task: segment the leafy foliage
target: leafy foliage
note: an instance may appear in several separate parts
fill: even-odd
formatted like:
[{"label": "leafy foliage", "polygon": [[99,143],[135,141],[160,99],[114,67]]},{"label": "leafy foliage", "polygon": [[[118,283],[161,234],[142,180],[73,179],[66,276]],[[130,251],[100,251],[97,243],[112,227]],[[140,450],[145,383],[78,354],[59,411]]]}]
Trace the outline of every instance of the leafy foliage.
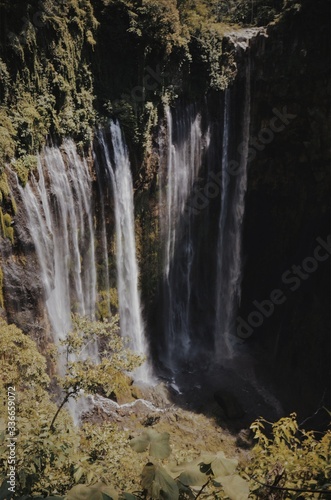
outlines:
[{"label": "leafy foliage", "polygon": [[[14,386],[16,390],[16,427],[19,431],[19,444],[16,448],[17,485],[17,494],[24,494],[34,492],[46,492],[52,490],[57,493],[62,488],[64,492],[71,483],[71,470],[77,458],[76,453],[78,442],[71,420],[68,414],[64,412],[59,420],[55,434],[49,432],[50,416],[56,412],[56,406],[51,400],[47,390],[49,379],[46,373],[46,359],[38,352],[35,342],[13,325],[7,325],[5,321],[0,319],[0,352],[2,375],[0,386],[0,396],[3,415],[6,407],[7,393],[7,386]],[[7,454],[5,438],[5,428],[6,422],[4,418],[2,425],[0,472],[0,482],[5,480],[7,469]]]},{"label": "leafy foliage", "polygon": [[227,459],[222,451],[216,454],[202,454],[195,460],[176,465],[170,464],[162,465],[153,459],[164,459],[170,457],[169,436],[166,432],[161,434],[151,428],[131,440],[130,445],[138,454],[148,450],[150,460],[143,469],[141,477],[141,484],[145,493],[147,493],[147,498],[158,499],[176,500],[180,498],[195,498],[194,487],[201,487],[198,496],[202,496],[202,491],[207,488],[206,492],[208,496],[214,490],[213,486],[221,487],[225,494],[232,500],[248,500],[249,491],[248,482],[241,477],[235,472],[238,465],[237,459]]},{"label": "leafy foliage", "polygon": [[158,464],[147,463],[144,468],[142,472],[142,479],[141,483],[144,490],[147,491],[150,498],[157,499],[174,500],[179,498],[179,490],[178,486],[176,482],[169,474],[165,468]]},{"label": "leafy foliage", "polygon": [[[56,419],[64,404],[71,398],[77,398],[83,390],[87,394],[100,392],[107,396],[127,390],[128,382],[124,372],[131,372],[141,364],[143,358],[125,347],[125,341],[119,336],[118,316],[114,316],[102,322],[98,321],[91,322],[88,318],[72,315],[72,330],[61,344],[65,348],[66,362],[66,374],[62,377],[58,377],[58,382],[64,393],[64,398],[57,411],[51,423],[51,429],[53,429]],[[102,356],[100,362],[96,362],[95,357],[88,356],[92,345]]]},{"label": "leafy foliage", "polygon": [[[285,491],[287,499],[297,498],[298,492],[285,490],[290,489],[304,490],[304,498],[315,498],[316,494],[306,490],[331,492],[331,431],[327,431],[319,440],[313,431],[300,430],[294,413],[289,416],[271,424],[261,417],[251,425],[257,441],[252,453],[252,459],[246,469],[246,473],[253,479],[251,486],[256,498],[268,498],[280,499]],[[260,484],[281,487],[285,489],[278,491]],[[270,438],[266,428],[271,426],[272,435]]]},{"label": "leafy foliage", "polygon": [[[150,114],[145,106],[159,107],[165,96],[170,99],[184,91],[189,95],[201,95],[211,88],[217,90],[225,88],[231,80],[234,69],[227,71],[224,66],[231,66],[222,53],[223,28],[234,23],[251,24],[269,22],[281,9],[281,0],[224,0],[72,0],[42,1],[32,0],[25,2],[3,0],[0,4],[0,12],[4,28],[0,35],[0,167],[13,158],[34,154],[45,144],[46,137],[50,135],[60,138],[70,135],[82,149],[89,147],[95,124],[105,115],[114,114],[120,117],[142,160],[147,146],[145,137]],[[26,180],[26,172],[21,169],[23,185]]]},{"label": "leafy foliage", "polygon": [[0,110],[0,167],[3,167],[6,160],[9,160],[14,157],[15,151],[15,141],[16,131],[5,107],[1,107]]},{"label": "leafy foliage", "polygon": [[70,134],[79,141],[86,143],[91,137],[91,127],[94,121],[92,76],[87,58],[95,43],[93,35],[98,24],[94,16],[91,2],[84,0],[71,0],[67,2],[38,2],[22,3],[3,1],[0,6],[4,27],[0,37],[0,60],[1,86],[0,102],[3,107],[0,134],[0,161],[11,159],[15,155],[33,154],[44,144],[47,134],[53,133],[59,136]]},{"label": "leafy foliage", "polygon": [[30,172],[32,172],[36,169],[37,165],[37,157],[33,155],[27,155],[11,162],[11,165],[13,169],[17,174],[19,180],[24,187],[28,181],[29,176]]},{"label": "leafy foliage", "polygon": [[80,485],[75,486],[66,494],[66,500],[107,500],[111,499],[116,500],[118,499],[118,495],[113,488],[102,483],[98,483],[92,486]]},{"label": "leafy foliage", "polygon": [[[0,318],[0,354],[2,374],[0,385],[0,402],[2,411],[0,449],[0,481],[5,487],[7,470],[6,421],[7,386],[16,386],[16,427],[19,432],[19,445],[16,449],[16,460],[17,476],[16,491],[17,495],[33,495],[37,496],[62,495],[78,482],[95,483],[102,476],[108,481],[117,476],[121,477],[122,462],[130,452],[126,433],[115,429],[113,425],[106,424],[97,427],[87,423],[75,429],[71,418],[65,409],[60,412],[56,404],[52,402],[48,390],[50,380],[46,372],[46,359],[38,350],[35,342],[14,325],[9,325]],[[97,337],[104,341],[104,351],[109,356],[114,354],[114,370],[130,369],[141,361],[124,348],[121,353],[122,343],[116,334],[117,318],[106,324],[88,322],[85,318],[75,318],[74,323],[75,327],[68,342],[68,349],[71,353],[84,351],[84,342]],[[76,382],[79,387],[92,391],[102,390],[103,379],[99,376],[99,385],[96,384],[96,372],[92,370],[90,382],[86,371],[82,369],[82,382],[78,381],[74,363],[71,363],[71,375],[64,378],[62,386],[70,391]],[[119,386],[116,379],[112,382],[107,380],[108,387],[116,390]],[[100,365],[100,374],[103,369],[105,365]],[[89,333],[84,330],[89,329]]]},{"label": "leafy foliage", "polygon": [[171,449],[169,443],[169,437],[170,437],[168,433],[159,433],[153,429],[148,429],[141,434],[137,437],[131,440],[130,445],[134,451],[140,453],[148,450],[149,455],[159,459],[163,459],[168,457],[171,453]]},{"label": "leafy foliage", "polygon": [[[318,440],[313,432],[300,431],[294,414],[273,424],[271,438],[264,429],[268,423],[262,418],[251,424],[257,443],[252,452],[251,459],[245,470],[238,471],[238,460],[227,458],[222,451],[215,454],[203,453],[197,458],[188,462],[172,463],[170,457],[169,435],[150,428],[128,441],[128,433],[117,429],[113,424],[105,423],[98,425],[86,422],[79,429],[73,426],[70,416],[63,410],[58,416],[54,428],[50,430],[50,416],[56,412],[56,406],[51,400],[48,392],[49,378],[46,373],[46,359],[38,352],[35,342],[16,327],[0,319],[0,355],[3,376],[0,385],[1,408],[5,409],[8,386],[15,385],[17,396],[17,424],[20,440],[17,450],[17,494],[25,498],[63,498],[67,500],[90,499],[100,500],[161,499],[228,498],[234,500],[245,500],[251,498],[279,499],[284,498],[298,498],[298,492],[290,489],[303,491],[306,498],[314,498],[314,491],[330,491],[331,459],[331,435],[330,430]],[[85,319],[76,317],[73,321],[74,327],[67,343],[68,356],[77,353],[83,354],[85,345],[92,339],[110,340],[110,346],[105,343],[104,350],[108,355],[121,352],[122,347],[116,338],[117,318],[113,319],[108,326],[100,322],[92,323]],[[5,420],[1,419],[1,453],[0,466],[1,498],[6,498],[6,463]],[[137,484],[134,479],[143,461],[134,459],[133,451],[149,456],[141,472],[141,491],[137,491]],[[118,369],[132,365],[127,354],[116,360]],[[93,376],[91,386],[83,373],[81,387],[97,390]],[[273,491],[267,486],[280,488]],[[70,377],[64,379],[69,384]]]}]

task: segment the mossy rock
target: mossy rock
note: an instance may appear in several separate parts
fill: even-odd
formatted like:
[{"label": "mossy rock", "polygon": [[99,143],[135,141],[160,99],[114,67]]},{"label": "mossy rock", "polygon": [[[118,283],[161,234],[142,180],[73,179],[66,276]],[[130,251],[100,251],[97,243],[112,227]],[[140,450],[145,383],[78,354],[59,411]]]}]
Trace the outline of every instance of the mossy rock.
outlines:
[{"label": "mossy rock", "polygon": [[3,163],[8,160],[14,157],[15,151],[15,139],[16,132],[13,126],[12,121],[8,115],[7,111],[3,107],[0,110],[0,162]]},{"label": "mossy rock", "polygon": [[19,180],[23,187],[25,186],[28,181],[30,173],[34,171],[37,167],[37,157],[33,155],[27,155],[13,161],[11,165],[13,169],[17,174]]},{"label": "mossy rock", "polygon": [[1,197],[0,201],[9,196],[10,192],[10,188],[9,186],[7,174],[4,172],[2,172],[0,176],[0,189]]},{"label": "mossy rock", "polygon": [[12,226],[12,219],[10,215],[6,213],[7,214],[3,214],[3,212],[1,208],[0,209],[0,224],[2,232],[2,234],[4,238],[8,238],[11,242],[13,245],[14,241],[14,230]]},{"label": "mossy rock", "polygon": [[132,384],[132,379],[127,375],[123,373],[119,372],[113,377],[114,388],[115,387],[111,395],[110,394],[111,398],[119,404],[121,404],[133,401],[135,398],[133,397],[131,388]]}]

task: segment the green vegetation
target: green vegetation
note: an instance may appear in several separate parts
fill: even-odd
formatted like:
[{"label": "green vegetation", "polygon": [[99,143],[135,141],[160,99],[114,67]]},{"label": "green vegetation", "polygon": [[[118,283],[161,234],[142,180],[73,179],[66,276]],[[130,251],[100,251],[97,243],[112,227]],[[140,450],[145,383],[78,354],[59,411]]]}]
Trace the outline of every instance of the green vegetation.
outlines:
[{"label": "green vegetation", "polygon": [[118,312],[119,305],[118,300],[118,295],[117,288],[109,288],[109,290],[103,290],[99,291],[98,296],[99,298],[97,304],[97,311],[98,319],[103,320],[109,318],[109,313],[114,314]]},{"label": "green vegetation", "polygon": [[92,76],[87,59],[89,48],[92,52],[95,42],[93,36],[98,24],[94,16],[91,2],[84,0],[72,0],[68,2],[32,2],[28,3],[3,1],[0,6],[4,29],[1,33],[0,42],[0,71],[1,75],[0,96],[1,105],[0,152],[1,163],[11,160],[15,156],[34,153],[45,143],[46,137],[50,134],[61,137],[69,134],[79,142],[86,143],[91,137],[91,127],[94,123]]},{"label": "green vegetation", "polygon": [[[59,385],[62,389],[64,397],[50,425],[51,430],[55,430],[55,422],[64,404],[72,398],[76,399],[83,390],[87,394],[101,393],[107,397],[127,390],[127,379],[123,372],[131,372],[140,365],[142,360],[140,356],[134,354],[125,347],[123,339],[119,336],[118,316],[114,316],[103,322],[98,321],[92,322],[86,318],[72,316],[73,328],[61,345],[66,351],[60,355],[66,357],[66,375],[58,379]],[[88,355],[91,346],[102,350],[102,358],[98,364]]]},{"label": "green vegetation", "polygon": [[8,213],[4,214],[3,213],[1,207],[0,209],[0,223],[2,234],[4,238],[8,238],[11,242],[13,245],[14,243],[14,230],[12,226],[12,221],[11,217]]},{"label": "green vegetation", "polygon": [[141,476],[141,484],[143,489],[142,498],[176,500],[180,498],[194,498],[210,496],[216,487],[223,496],[235,500],[240,498],[244,500],[248,498],[249,492],[248,483],[236,473],[238,460],[226,458],[223,452],[212,454],[202,453],[196,460],[181,463],[165,465],[159,461],[169,458],[171,451],[168,433],[159,433],[150,428],[131,440],[130,445],[137,453],[148,452],[148,463],[144,466]]},{"label": "green vegetation", "polygon": [[10,194],[10,187],[9,187],[7,174],[5,172],[1,172],[0,177],[0,199],[1,203],[4,199],[4,198],[8,198]]},{"label": "green vegetation", "polygon": [[[49,135],[57,139],[70,135],[82,149],[89,147],[95,123],[112,115],[120,118],[130,144],[135,144],[136,165],[144,159],[146,168],[140,191],[141,203],[137,216],[137,247],[142,263],[144,288],[148,301],[155,296],[159,275],[157,214],[145,212],[155,169],[151,136],[160,104],[184,93],[188,98],[201,97],[208,91],[224,89],[235,75],[235,65],[230,65],[232,54],[224,53],[223,38],[229,26],[265,24],[273,20],[281,10],[282,2],[275,0],[177,0],[82,0],[27,2],[3,0],[0,4],[0,13],[4,28],[0,34],[0,223],[1,236],[14,243],[13,215],[18,211],[8,181],[5,164],[9,162],[24,187],[36,165],[36,155]],[[16,387],[18,443],[17,450],[17,495],[23,498],[46,498],[50,495],[66,495],[67,500],[88,499],[153,499],[234,498],[291,499],[323,497],[323,491],[330,491],[331,475],[331,431],[316,437],[316,433],[300,430],[294,414],[271,425],[261,418],[252,425],[256,441],[246,465],[221,453],[211,454],[203,453],[189,462],[171,458],[169,435],[150,429],[129,441],[129,431],[122,431],[112,423],[97,424],[86,421],[76,429],[64,403],[79,397],[81,391],[118,399],[131,393],[130,380],[126,373],[139,365],[142,360],[130,352],[118,335],[118,318],[92,323],[85,318],[74,317],[72,331],[53,356],[53,364],[61,357],[66,360],[65,374],[52,386],[48,375],[55,366],[38,351],[36,343],[14,326],[0,319],[0,359],[2,375],[0,383],[0,402],[2,410],[0,444],[0,500],[11,496],[6,493],[6,472],[7,389]],[[98,317],[102,320],[118,309],[118,299],[115,288],[99,293]],[[89,357],[87,347],[93,344],[98,345],[102,354],[99,365],[95,365]],[[284,2],[284,9],[300,10],[300,2],[289,0]],[[0,267],[0,307],[4,306],[2,269]]]},{"label": "green vegetation", "polygon": [[[329,498],[331,490],[331,430],[317,437],[314,431],[300,430],[294,413],[289,417],[283,418],[272,424],[261,417],[250,426],[254,432],[257,443],[253,449],[251,460],[246,469],[247,476],[252,479],[251,488],[255,498],[270,499],[272,494],[274,498],[284,498],[288,499],[303,498],[300,494],[304,493],[304,499],[317,498],[317,494],[313,491],[318,491],[319,498],[324,498],[323,492],[328,492],[325,498]],[[267,427],[271,427],[272,435],[268,432]]]},{"label": "green vegetation", "polygon": [[[0,3],[0,14],[5,28],[0,35],[0,166],[13,158],[36,153],[49,135],[60,138],[70,136],[82,147],[89,147],[95,123],[111,113],[118,115],[136,144],[143,144],[144,132],[150,118],[150,109],[158,106],[165,95],[172,97],[182,92],[202,93],[211,88],[220,89],[227,85],[228,78],[222,68],[222,40],[225,28],[234,24],[257,24],[270,21],[281,8],[280,0],[225,1],[215,0],[142,0],[77,0],[50,2],[39,2],[32,0],[28,3],[5,0]],[[197,70],[200,75],[197,82],[188,84],[187,77]]]},{"label": "green vegetation", "polygon": [[[1,435],[0,482],[6,486],[7,462],[6,433],[8,420],[7,409],[7,391],[9,387],[15,387],[16,428],[19,433],[19,444],[16,449],[17,482],[16,487],[16,495],[25,495],[46,496],[51,493],[62,494],[79,481],[94,482],[103,472],[108,479],[124,452],[120,450],[126,443],[127,435],[107,423],[93,429],[90,424],[85,424],[79,429],[74,427],[70,415],[62,408],[64,400],[68,401],[70,397],[77,398],[80,390],[84,389],[88,393],[116,394],[126,388],[128,377],[123,375],[123,370],[131,370],[140,364],[140,358],[124,348],[123,344],[117,332],[117,317],[107,323],[92,323],[84,318],[73,318],[74,329],[64,344],[67,355],[75,355],[77,361],[68,361],[65,377],[59,377],[58,381],[63,390],[62,403],[58,406],[53,402],[48,389],[51,381],[46,373],[46,358],[38,352],[36,343],[14,325],[9,325],[0,318],[0,354],[2,375],[0,384],[1,416]],[[95,366],[86,355],[86,344],[97,340],[101,342],[104,354],[99,365]],[[115,452],[117,445],[120,449]]]},{"label": "green vegetation", "polygon": [[[16,428],[19,436],[16,448],[16,498],[49,498],[53,494],[69,500],[94,499],[161,499],[228,498],[233,500],[255,498],[299,498],[297,490],[304,493],[304,498],[315,498],[313,491],[330,491],[331,469],[331,431],[316,439],[314,432],[300,431],[294,415],[272,424],[272,437],[267,437],[265,430],[266,421],[260,418],[251,426],[257,442],[251,452],[247,465],[225,456],[223,452],[209,453],[202,450],[194,459],[187,449],[180,453],[181,458],[171,458],[170,434],[149,428],[129,440],[129,432],[121,430],[114,424],[105,422],[99,424],[86,421],[79,427],[74,427],[67,410],[53,402],[49,392],[50,379],[46,373],[46,358],[38,352],[36,343],[16,327],[0,319],[0,355],[2,371],[0,394],[2,412],[0,442],[1,455],[0,462],[0,499],[10,498],[7,488],[7,441],[8,431],[7,396],[9,388],[15,387]],[[76,397],[82,388],[88,393],[109,395],[123,391],[125,377],[116,377],[125,370],[134,368],[142,361],[125,348],[117,334],[117,317],[108,323],[91,322],[84,318],[74,317],[73,330],[63,345],[68,359],[74,354],[77,361],[68,361],[66,375],[58,380],[63,390],[61,398]],[[97,340],[102,343],[103,353],[100,365],[94,366],[86,355],[87,344]]]},{"label": "green vegetation", "polygon": [[37,165],[37,157],[33,155],[26,155],[16,160],[11,161],[11,165],[12,169],[16,172],[19,180],[24,187],[28,181],[29,176],[30,172],[32,172],[36,169]]},{"label": "green vegetation", "polygon": [[12,216],[16,214],[17,210],[16,203],[12,194],[10,188],[7,175],[3,170],[0,174],[0,224],[1,234],[3,238],[8,238],[13,245],[14,243],[14,229],[12,226]]}]

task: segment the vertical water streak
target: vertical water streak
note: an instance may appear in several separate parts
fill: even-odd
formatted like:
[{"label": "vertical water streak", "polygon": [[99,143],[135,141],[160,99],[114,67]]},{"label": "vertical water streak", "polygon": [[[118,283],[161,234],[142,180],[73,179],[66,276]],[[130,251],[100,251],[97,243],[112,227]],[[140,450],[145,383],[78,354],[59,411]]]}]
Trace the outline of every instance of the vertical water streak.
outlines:
[{"label": "vertical water streak", "polygon": [[75,206],[78,220],[77,221],[78,226],[80,243],[85,246],[87,241],[87,250],[83,254],[79,249],[80,257],[82,261],[82,271],[81,275],[83,295],[84,309],[83,314],[88,316],[92,319],[95,319],[95,310],[96,298],[97,280],[96,276],[94,235],[93,214],[91,186],[91,181],[87,163],[85,158],[77,162],[77,153],[73,142],[66,140],[63,147],[69,161],[68,175],[72,191],[76,199]]},{"label": "vertical water streak", "polygon": [[[93,319],[95,310],[96,292],[96,277],[94,247],[94,233],[91,200],[91,181],[86,162],[78,157],[74,144],[67,140],[62,146],[69,165],[67,167],[59,148],[45,148],[43,165],[40,157],[38,161],[38,177],[33,176],[25,188],[18,186],[26,212],[28,229],[34,244],[39,263],[42,282],[44,287],[46,306],[54,341],[57,343],[65,338],[71,327],[71,311],[84,315],[88,315]],[[91,346],[91,355],[97,356],[95,346]],[[63,373],[64,366],[59,366],[60,373]]]},{"label": "vertical water streak", "polygon": [[[102,274],[101,290],[105,291],[106,293],[110,294],[109,265],[108,256],[108,246],[106,226],[105,212],[104,193],[103,183],[100,165],[96,154],[93,151],[93,157],[94,163],[96,167],[98,187],[99,189],[99,201],[101,213],[101,243],[103,260],[103,264],[104,268]],[[110,295],[107,295],[107,311],[110,317],[111,312],[110,307]]]},{"label": "vertical water streak", "polygon": [[228,172],[229,162],[229,143],[231,92],[228,88],[225,93],[224,104],[224,123],[222,147],[222,173],[221,206],[219,222],[219,231],[217,247],[217,274],[215,344],[218,359],[232,358],[234,354],[234,341],[235,315],[241,299],[242,249],[242,228],[245,209],[245,195],[247,187],[247,166],[249,143],[250,117],[250,65],[248,60],[246,67],[246,71],[242,128],[241,154],[237,173],[231,176]]},{"label": "vertical water streak", "polygon": [[[148,349],[145,337],[144,327],[141,310],[138,277],[138,269],[136,257],[135,231],[134,216],[133,187],[128,151],[122,137],[121,129],[118,123],[111,122],[110,127],[112,145],[113,161],[103,134],[99,133],[99,140],[102,147],[107,169],[111,183],[114,200],[116,235],[116,255],[117,277],[121,335],[129,338],[131,350],[148,357]],[[145,382],[151,382],[151,371],[147,360],[135,373],[135,377]]]},{"label": "vertical water streak", "polygon": [[166,194],[161,197],[160,210],[161,218],[160,222],[162,237],[164,244],[164,294],[165,314],[164,323],[165,351],[162,355],[163,361],[168,368],[174,370],[179,359],[188,359],[191,345],[191,302],[192,278],[191,274],[194,254],[194,248],[190,214],[187,210],[187,203],[190,196],[201,165],[203,148],[203,135],[201,127],[201,116],[191,107],[179,113],[176,122],[176,130],[174,130],[172,112],[166,106],[165,115],[167,127],[166,174],[160,172],[162,186],[166,186]]}]

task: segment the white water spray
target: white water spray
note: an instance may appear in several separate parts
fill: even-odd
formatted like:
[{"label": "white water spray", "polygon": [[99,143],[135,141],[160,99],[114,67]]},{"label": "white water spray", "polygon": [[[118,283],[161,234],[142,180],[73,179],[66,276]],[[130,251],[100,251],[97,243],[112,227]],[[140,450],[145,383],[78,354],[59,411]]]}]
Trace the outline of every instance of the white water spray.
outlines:
[{"label": "white water spray", "polygon": [[190,214],[186,212],[187,203],[201,166],[204,140],[201,125],[201,116],[191,107],[182,112],[176,122],[176,131],[173,130],[173,118],[170,109],[166,106],[165,113],[167,128],[167,147],[164,153],[166,157],[166,174],[161,170],[159,174],[161,187],[166,186],[160,198],[160,221],[162,240],[164,244],[164,299],[166,307],[164,328],[165,332],[165,352],[163,356],[163,361],[169,368],[175,369],[177,359],[184,359],[188,357],[191,345],[191,293],[192,289],[191,276],[194,252]]},{"label": "white water spray", "polygon": [[[28,230],[36,249],[44,291],[46,308],[51,328],[51,333],[56,346],[65,339],[72,326],[71,319],[72,311],[94,320],[96,300],[96,278],[93,217],[91,199],[92,201],[91,179],[86,161],[80,158],[72,141],[65,141],[61,151],[57,148],[45,148],[42,157],[38,157],[37,176],[32,175],[25,188],[17,184],[26,212]],[[76,402],[70,399],[69,406],[76,425],[79,421],[82,411],[87,409],[85,397]],[[90,356],[97,363],[99,359],[97,345],[91,342],[83,356]],[[64,354],[58,357],[58,369],[61,376],[65,374],[67,360]]]},{"label": "white water spray", "polygon": [[[122,337],[128,337],[130,346],[133,351],[143,355],[148,358],[148,350],[141,310],[138,277],[138,269],[136,255],[133,191],[132,177],[127,149],[123,140],[121,130],[118,123],[111,122],[110,127],[113,154],[112,158],[104,136],[101,132],[98,136],[103,150],[113,194],[115,207],[117,280],[118,288],[120,323]],[[135,378],[149,384],[152,380],[151,369],[147,360],[135,373]]]},{"label": "white water spray", "polygon": [[242,230],[245,207],[245,195],[247,187],[247,168],[249,141],[250,119],[250,66],[248,61],[246,68],[246,77],[244,103],[242,127],[242,146],[237,175],[231,177],[228,172],[229,162],[230,95],[230,90],[225,91],[224,108],[224,127],[223,134],[222,169],[221,208],[219,222],[219,231],[217,249],[217,281],[215,343],[218,359],[232,358],[234,354],[234,342],[235,314],[240,303],[241,295],[242,260]]},{"label": "white water spray", "polygon": [[[46,301],[46,306],[55,343],[65,339],[71,327],[71,311],[94,318],[96,298],[96,278],[93,222],[91,200],[91,181],[86,161],[80,159],[72,142],[64,141],[62,155],[58,148],[45,148],[43,161],[38,158],[38,177],[32,176],[25,188],[18,186],[26,211],[29,231],[36,249]],[[67,168],[64,159],[68,164]]]}]

